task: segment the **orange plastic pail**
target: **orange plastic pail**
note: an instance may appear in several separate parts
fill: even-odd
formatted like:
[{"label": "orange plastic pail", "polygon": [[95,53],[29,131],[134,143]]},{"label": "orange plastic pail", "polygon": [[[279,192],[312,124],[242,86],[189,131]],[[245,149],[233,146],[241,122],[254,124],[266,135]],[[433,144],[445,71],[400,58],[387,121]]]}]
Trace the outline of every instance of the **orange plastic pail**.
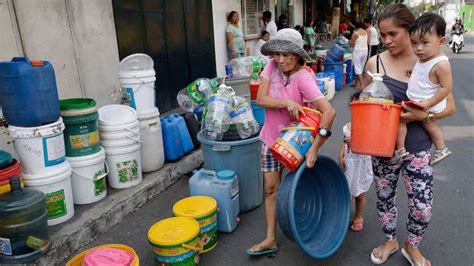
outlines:
[{"label": "orange plastic pail", "polygon": [[352,152],[362,154],[384,157],[392,157],[394,152],[399,127],[401,107],[402,106],[395,104],[355,101],[351,103],[351,146]]},{"label": "orange plastic pail", "polygon": [[305,156],[312,144],[319,128],[321,113],[318,111],[304,107],[306,116],[300,116],[298,121],[292,122],[290,124],[287,128],[283,128],[278,139],[274,142],[270,148],[270,151],[275,158],[291,171],[297,170],[305,158]]}]

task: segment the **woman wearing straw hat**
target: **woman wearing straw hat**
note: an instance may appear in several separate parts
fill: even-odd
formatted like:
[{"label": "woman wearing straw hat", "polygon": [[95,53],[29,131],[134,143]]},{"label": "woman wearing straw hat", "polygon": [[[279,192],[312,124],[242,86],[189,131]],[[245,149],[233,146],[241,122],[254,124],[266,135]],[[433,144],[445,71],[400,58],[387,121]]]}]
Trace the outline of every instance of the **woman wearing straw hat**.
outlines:
[{"label": "woman wearing straw hat", "polygon": [[265,204],[265,213],[267,225],[266,239],[246,250],[249,255],[261,255],[278,251],[276,239],[276,194],[280,183],[283,165],[270,153],[269,148],[278,137],[281,128],[285,127],[293,120],[304,114],[302,106],[305,102],[310,102],[314,108],[322,112],[320,127],[316,138],[306,156],[307,167],[313,167],[321,147],[325,141],[331,134],[330,130],[335,116],[335,110],[318,89],[314,77],[303,68],[305,61],[312,60],[303,48],[303,40],[299,32],[293,29],[282,29],[269,41],[262,46],[261,50],[262,54],[273,56],[261,74],[261,82],[257,97],[257,104],[266,108],[265,123],[260,134],[260,138],[263,142],[261,156],[261,167],[264,178]]}]

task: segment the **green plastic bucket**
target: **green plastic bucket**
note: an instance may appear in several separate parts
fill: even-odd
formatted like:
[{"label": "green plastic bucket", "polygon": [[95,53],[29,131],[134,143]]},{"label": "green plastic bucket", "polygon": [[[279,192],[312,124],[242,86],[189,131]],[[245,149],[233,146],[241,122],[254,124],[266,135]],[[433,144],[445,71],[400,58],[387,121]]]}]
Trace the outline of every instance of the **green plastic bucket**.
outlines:
[{"label": "green plastic bucket", "polygon": [[100,141],[98,129],[98,116],[96,103],[93,99],[83,98],[73,98],[69,99],[65,99],[60,101],[61,116],[66,127],[64,131],[65,144],[66,148],[66,157],[74,157],[90,155],[99,152],[100,148],[99,143]]}]

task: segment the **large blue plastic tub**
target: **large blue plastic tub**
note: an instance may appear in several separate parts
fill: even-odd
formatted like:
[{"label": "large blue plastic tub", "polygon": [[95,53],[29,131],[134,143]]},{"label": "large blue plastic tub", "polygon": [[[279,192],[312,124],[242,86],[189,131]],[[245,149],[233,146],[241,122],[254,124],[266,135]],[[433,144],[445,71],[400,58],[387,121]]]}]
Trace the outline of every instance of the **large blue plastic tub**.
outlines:
[{"label": "large blue plastic tub", "polygon": [[344,174],[336,162],[326,156],[319,156],[314,168],[306,168],[306,161],[296,172],[292,172],[285,176],[279,188],[277,195],[277,219],[280,227],[286,236],[297,243],[304,252],[315,259],[324,259],[333,255],[341,245],[348,229],[350,212],[350,197],[348,185]]},{"label": "large blue plastic tub", "polygon": [[0,62],[0,103],[5,118],[10,125],[25,127],[35,127],[54,122],[58,120],[60,115],[59,99],[56,85],[56,81],[53,66],[47,61],[31,61],[25,57],[15,57],[9,62]]},{"label": "large blue plastic tub", "polygon": [[335,76],[335,89],[336,91],[340,91],[343,87],[343,63],[341,62],[327,62],[326,60],[324,67],[324,71],[327,72],[334,72]]},{"label": "large blue plastic tub", "polygon": [[244,140],[232,141],[216,141],[208,140],[203,137],[202,132],[199,132],[197,137],[201,144],[203,154],[204,168],[210,170],[218,171],[225,170],[233,170],[238,177],[239,187],[239,198],[240,212],[249,211],[261,205],[263,201],[263,177],[260,168],[260,156],[262,143],[258,136]]},{"label": "large blue plastic tub", "polygon": [[256,101],[251,101],[251,104],[254,117],[257,122],[261,125],[263,125],[265,120],[265,108],[261,107],[257,105]]}]

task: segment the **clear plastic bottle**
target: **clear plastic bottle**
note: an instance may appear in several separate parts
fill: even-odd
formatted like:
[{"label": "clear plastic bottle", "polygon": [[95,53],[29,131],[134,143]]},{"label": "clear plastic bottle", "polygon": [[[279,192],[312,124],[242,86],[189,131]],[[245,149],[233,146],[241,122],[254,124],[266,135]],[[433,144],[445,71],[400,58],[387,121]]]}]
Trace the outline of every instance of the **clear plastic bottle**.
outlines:
[{"label": "clear plastic bottle", "polygon": [[236,125],[237,130],[239,135],[242,139],[246,139],[259,132],[260,131],[260,127],[258,123],[255,119],[250,105],[248,101],[241,97],[234,97],[234,102],[238,103],[229,114],[231,119],[231,123]]},{"label": "clear plastic bottle", "polygon": [[260,59],[254,56],[249,56],[245,57],[235,58],[231,60],[230,60],[228,64],[232,67],[233,78],[251,77],[252,73],[257,73],[261,70],[263,65]]},{"label": "clear plastic bottle", "polygon": [[372,78],[372,82],[364,89],[362,91],[359,97],[359,101],[365,101],[383,103],[393,103],[394,99],[393,95],[383,82],[383,75],[378,73],[373,74],[369,72],[368,73]]},{"label": "clear plastic bottle", "polygon": [[201,78],[194,81],[185,88],[179,91],[177,97],[177,101],[180,107],[189,112],[193,111],[198,107],[203,105],[211,95],[217,91],[217,79],[211,79]]},{"label": "clear plastic bottle", "polygon": [[207,102],[207,111],[205,115],[203,133],[205,138],[213,140],[222,140],[225,133],[228,129],[230,124],[230,120],[229,113],[231,111],[232,101],[231,96],[229,96],[229,89],[232,90],[232,89],[224,84],[222,84],[216,93],[210,96]]}]

